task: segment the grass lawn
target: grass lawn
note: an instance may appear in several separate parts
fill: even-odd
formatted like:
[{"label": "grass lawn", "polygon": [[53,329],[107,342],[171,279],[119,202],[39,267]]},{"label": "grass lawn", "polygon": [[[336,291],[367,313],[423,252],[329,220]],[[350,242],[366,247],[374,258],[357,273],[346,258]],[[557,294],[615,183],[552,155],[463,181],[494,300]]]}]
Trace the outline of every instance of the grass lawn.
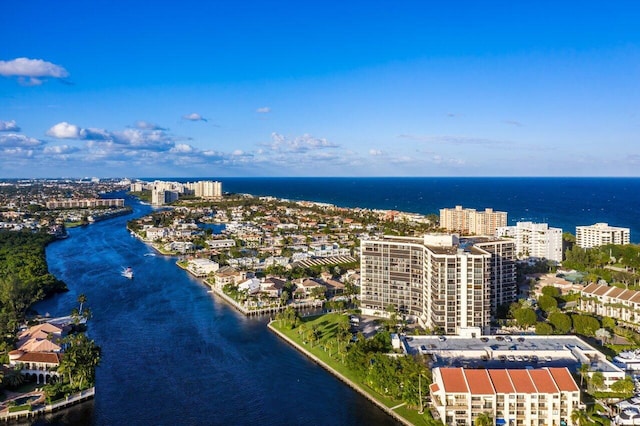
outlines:
[{"label": "grass lawn", "polygon": [[[348,323],[349,319],[347,315],[338,313],[330,313],[315,317],[302,319],[307,329],[311,328],[314,324],[318,327],[320,338],[315,342],[305,342],[299,333],[297,328],[292,330],[287,327],[282,327],[281,321],[274,321],[272,324],[273,328],[285,335],[307,351],[314,355],[343,376],[357,385],[371,396],[384,405],[390,408],[402,404],[402,401],[394,400],[376,392],[358,378],[355,373],[348,369],[342,362],[342,357],[338,352],[337,347],[326,347],[327,342],[336,340],[338,331],[338,324],[342,322]],[[404,405],[394,410],[397,414],[406,419],[413,424],[418,425],[428,425],[429,414],[419,414],[416,409],[410,409]]]}]

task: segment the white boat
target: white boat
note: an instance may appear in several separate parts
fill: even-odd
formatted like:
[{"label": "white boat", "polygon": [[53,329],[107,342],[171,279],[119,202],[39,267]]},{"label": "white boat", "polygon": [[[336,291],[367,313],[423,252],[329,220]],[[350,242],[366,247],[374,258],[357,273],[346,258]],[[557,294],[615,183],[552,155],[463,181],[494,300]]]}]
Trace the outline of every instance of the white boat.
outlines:
[{"label": "white boat", "polygon": [[130,266],[126,268],[125,268],[121,271],[121,275],[129,279],[133,279],[134,275],[132,268]]}]

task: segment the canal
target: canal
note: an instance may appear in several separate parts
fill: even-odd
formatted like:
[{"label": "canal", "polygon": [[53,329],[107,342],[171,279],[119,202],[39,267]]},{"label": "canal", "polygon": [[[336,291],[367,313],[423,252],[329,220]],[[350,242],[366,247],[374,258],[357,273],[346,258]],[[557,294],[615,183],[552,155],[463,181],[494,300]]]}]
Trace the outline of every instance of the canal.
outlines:
[{"label": "canal", "polygon": [[[53,316],[66,315],[76,306],[78,294],[85,293],[92,313],[88,334],[102,349],[102,361],[96,372],[96,400],[40,422],[59,424],[98,425],[144,424],[149,425],[245,425],[253,424],[280,425],[389,425],[397,423],[379,409],[283,342],[266,329],[266,318],[246,318],[212,294],[197,280],[174,265],[176,259],[150,255],[152,250],[126,231],[126,220],[149,213],[151,208],[127,197],[125,202],[133,207],[133,214],[70,230],[70,238],[48,245],[47,255],[50,271],[69,286],[69,292],[37,304],[35,308],[39,313]],[[136,277],[130,281],[120,275],[121,268],[131,265]]]}]

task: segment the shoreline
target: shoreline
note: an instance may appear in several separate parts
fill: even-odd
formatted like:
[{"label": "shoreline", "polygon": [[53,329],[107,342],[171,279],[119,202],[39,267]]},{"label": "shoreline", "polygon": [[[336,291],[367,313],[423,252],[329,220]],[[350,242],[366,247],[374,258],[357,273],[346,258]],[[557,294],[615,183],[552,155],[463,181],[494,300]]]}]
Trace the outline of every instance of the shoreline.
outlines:
[{"label": "shoreline", "polygon": [[65,399],[54,402],[54,403],[18,411],[10,412],[8,408],[1,412],[0,413],[0,422],[9,423],[9,422],[39,418],[39,417],[56,412],[61,411],[72,406],[77,405],[95,398],[95,386],[88,389],[69,395]]},{"label": "shoreline", "polygon": [[268,329],[294,348],[304,355],[309,359],[327,371],[371,402],[384,411],[388,415],[395,419],[401,424],[408,426],[414,426],[414,424],[398,414],[389,407],[383,404],[357,384],[347,378],[301,346],[272,326],[273,321],[270,321],[267,325]]}]

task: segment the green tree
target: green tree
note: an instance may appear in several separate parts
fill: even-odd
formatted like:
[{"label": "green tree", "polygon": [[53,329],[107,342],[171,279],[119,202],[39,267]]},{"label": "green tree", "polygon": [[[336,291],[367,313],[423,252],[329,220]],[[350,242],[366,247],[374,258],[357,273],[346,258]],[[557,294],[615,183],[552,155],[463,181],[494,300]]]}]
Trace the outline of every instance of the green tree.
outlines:
[{"label": "green tree", "polygon": [[600,324],[598,320],[592,316],[586,315],[573,315],[572,317],[573,325],[575,332],[587,336],[595,336],[595,332],[600,328]]},{"label": "green tree", "polygon": [[599,371],[595,371],[591,376],[589,380],[589,384],[590,388],[596,391],[602,390],[604,387],[604,383],[605,381],[603,373]]},{"label": "green tree", "polygon": [[81,316],[82,314],[82,308],[85,303],[87,303],[87,296],[83,293],[81,293],[78,297],[78,302],[80,305],[80,307],[78,308],[78,312]]},{"label": "green tree", "polygon": [[581,364],[579,368],[580,380],[580,385],[583,386],[583,382],[585,377],[588,377],[588,373],[590,368],[589,364]]},{"label": "green tree", "polygon": [[530,308],[518,308],[514,313],[514,317],[519,327],[526,328],[535,325],[537,320],[536,315],[534,310]]},{"label": "green tree", "polygon": [[80,390],[93,386],[95,378],[95,369],[100,361],[100,349],[92,340],[88,339],[84,333],[68,335],[64,340],[64,342],[67,348],[61,361],[58,371],[66,377],[71,387]]},{"label": "green tree", "polygon": [[544,311],[548,313],[553,310],[557,309],[558,304],[556,299],[550,296],[544,295],[544,294],[539,297],[538,298],[538,306]]},{"label": "green tree", "polygon": [[491,426],[494,424],[493,419],[490,413],[484,412],[479,414],[476,418],[474,422],[474,426]]},{"label": "green tree", "polygon": [[590,425],[591,421],[589,417],[586,412],[586,411],[578,409],[575,409],[571,414],[571,421],[575,424],[579,426],[585,426]]},{"label": "green tree", "polygon": [[557,298],[561,295],[559,289],[553,286],[546,286],[541,289],[542,296],[543,295],[545,295],[550,297]]},{"label": "green tree", "polygon": [[553,334],[554,329],[553,328],[549,323],[543,322],[537,322],[535,328],[535,333],[538,335],[549,335]]},{"label": "green tree", "polygon": [[633,395],[634,389],[634,385],[633,380],[628,376],[624,376],[626,377],[615,382],[611,386],[611,390],[624,395],[623,398],[627,398]]},{"label": "green tree", "polygon": [[325,300],[326,298],[326,288],[323,286],[320,286],[312,288],[311,293],[311,297],[312,297],[317,300]]},{"label": "green tree", "polygon": [[14,389],[20,386],[24,382],[24,378],[21,373],[19,369],[15,368],[9,368],[4,371],[4,375],[2,378],[2,383],[5,387],[9,388]]},{"label": "green tree", "polygon": [[549,315],[548,319],[555,329],[558,334],[567,334],[571,329],[572,325],[572,321],[570,316],[560,312],[554,312]]},{"label": "green tree", "polygon": [[611,331],[614,331],[616,327],[616,321],[614,318],[608,317],[603,317],[602,320],[602,327],[607,329]]}]

